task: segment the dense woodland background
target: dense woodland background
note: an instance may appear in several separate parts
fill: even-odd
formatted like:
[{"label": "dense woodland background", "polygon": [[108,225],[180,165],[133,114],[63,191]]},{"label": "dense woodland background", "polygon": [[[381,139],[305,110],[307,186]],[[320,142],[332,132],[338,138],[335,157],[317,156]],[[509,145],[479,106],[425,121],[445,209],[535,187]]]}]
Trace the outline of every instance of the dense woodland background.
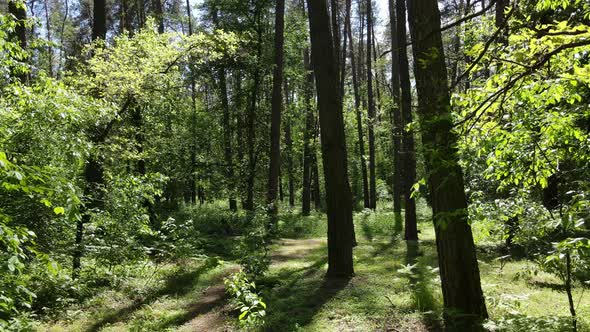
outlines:
[{"label": "dense woodland background", "polygon": [[582,0],[306,0],[1,0],[0,5],[0,331],[208,331],[212,330],[333,331],[590,331],[590,250],[590,3]]}]

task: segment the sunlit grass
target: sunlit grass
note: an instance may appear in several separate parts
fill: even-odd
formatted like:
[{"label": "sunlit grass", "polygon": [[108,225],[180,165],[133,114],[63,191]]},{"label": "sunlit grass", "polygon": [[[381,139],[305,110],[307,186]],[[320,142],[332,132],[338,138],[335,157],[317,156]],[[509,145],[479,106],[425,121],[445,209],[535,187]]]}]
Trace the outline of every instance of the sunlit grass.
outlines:
[{"label": "sunlit grass", "polygon": [[[315,213],[308,217],[301,217],[295,212],[281,214],[281,229],[286,238],[276,240],[271,251],[272,263],[268,272],[258,282],[258,287],[268,307],[266,321],[261,331],[434,331],[441,328],[442,299],[437,270],[437,258],[432,224],[428,220],[428,212],[424,205],[419,205],[420,225],[420,240],[416,257],[408,254],[408,247],[395,225],[393,213],[386,207],[377,213],[361,211],[355,213],[356,233],[358,245],[354,250],[355,275],[351,280],[329,281],[324,278],[327,268],[327,251],[325,237],[325,215]],[[189,322],[224,309],[217,317],[226,329],[238,330],[237,316],[224,298],[213,306],[195,309],[195,304],[202,300],[208,290],[222,285],[223,277],[237,268],[234,263],[200,259],[189,259],[178,262],[156,265],[151,263],[141,269],[136,266],[129,267],[129,275],[115,288],[101,292],[79,305],[72,307],[55,322],[46,322],[39,326],[38,331],[159,331],[196,330]],[[569,314],[566,295],[558,278],[536,270],[535,264],[527,260],[506,260],[498,259],[502,254],[487,240],[478,254],[482,282],[490,318],[486,325],[490,330],[507,331],[569,331]],[[579,320],[579,331],[589,331],[590,297],[579,286],[574,291]],[[228,239],[218,250],[230,250],[237,239]],[[226,252],[227,259],[236,256]]]}]

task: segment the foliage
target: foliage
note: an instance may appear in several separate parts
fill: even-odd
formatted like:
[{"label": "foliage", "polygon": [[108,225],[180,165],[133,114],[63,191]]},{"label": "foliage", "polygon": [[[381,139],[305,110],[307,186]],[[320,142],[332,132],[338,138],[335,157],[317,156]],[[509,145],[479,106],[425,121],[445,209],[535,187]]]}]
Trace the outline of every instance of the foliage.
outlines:
[{"label": "foliage", "polygon": [[266,305],[260,296],[256,292],[256,287],[255,283],[249,280],[246,273],[241,271],[225,279],[224,283],[225,283],[227,293],[232,297],[232,301],[237,305],[240,311],[239,319],[241,324],[245,325],[247,327],[255,327],[263,324],[266,313]]}]

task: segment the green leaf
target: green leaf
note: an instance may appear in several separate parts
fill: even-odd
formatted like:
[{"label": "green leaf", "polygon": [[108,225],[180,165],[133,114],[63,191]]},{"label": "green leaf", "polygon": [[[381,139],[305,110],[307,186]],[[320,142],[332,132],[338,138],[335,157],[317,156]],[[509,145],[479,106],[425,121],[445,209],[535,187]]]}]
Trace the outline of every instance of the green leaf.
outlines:
[{"label": "green leaf", "polygon": [[65,209],[62,207],[55,207],[53,210],[53,212],[57,215],[61,215],[65,214]]},{"label": "green leaf", "polygon": [[243,320],[248,313],[248,311],[246,311],[242,312],[239,316],[239,320]]}]

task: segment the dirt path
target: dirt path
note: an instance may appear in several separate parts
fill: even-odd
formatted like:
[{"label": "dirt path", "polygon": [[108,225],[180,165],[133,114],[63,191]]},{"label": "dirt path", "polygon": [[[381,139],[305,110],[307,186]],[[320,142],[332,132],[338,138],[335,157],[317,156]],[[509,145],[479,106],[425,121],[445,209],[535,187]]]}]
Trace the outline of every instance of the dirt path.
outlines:
[{"label": "dirt path", "polygon": [[[223,282],[223,278],[219,278],[213,285],[203,290],[202,295],[199,300],[191,304],[186,309],[186,316],[194,317],[181,326],[178,331],[188,332],[191,331],[213,331],[218,332],[233,331],[231,320],[236,318],[231,315],[232,308],[228,303],[225,294],[225,288]],[[271,253],[271,265],[275,267],[285,262],[295,260],[301,260],[312,251],[322,246],[326,240],[318,239],[307,239],[303,240],[285,239],[281,239],[277,241],[277,247]],[[224,277],[238,271],[238,268],[228,270]]]}]

